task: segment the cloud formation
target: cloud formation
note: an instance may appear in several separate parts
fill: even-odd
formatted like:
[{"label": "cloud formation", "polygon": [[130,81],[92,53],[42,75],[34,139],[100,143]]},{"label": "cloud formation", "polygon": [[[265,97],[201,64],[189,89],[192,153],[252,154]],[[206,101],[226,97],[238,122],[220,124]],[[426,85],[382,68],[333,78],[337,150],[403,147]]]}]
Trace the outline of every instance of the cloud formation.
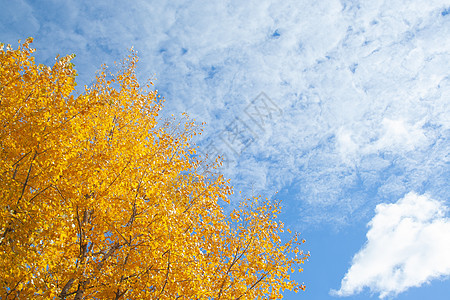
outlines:
[{"label": "cloud formation", "polygon": [[[6,1],[3,11],[4,23],[2,41],[10,43],[34,35],[37,61],[52,64],[57,54],[75,53],[80,86],[87,84],[102,63],[110,65],[124,57],[132,45],[140,55],[139,76],[142,82],[156,74],[156,87],[167,100],[164,112],[177,114],[185,111],[196,120],[206,122],[204,139],[197,141],[204,151],[211,143],[223,155],[231,156],[231,163],[224,166],[223,172],[235,185],[236,189],[269,195],[277,190],[290,189],[292,208],[299,210],[299,222],[336,225],[366,218],[376,203],[397,199],[409,191],[428,192],[441,198],[450,196],[450,188],[446,181],[450,172],[448,162],[450,129],[448,100],[450,96],[450,19],[448,0],[418,0],[412,5],[402,0],[340,1],[289,0],[283,1],[241,1],[231,0],[205,4],[205,1],[149,1],[137,0],[132,2],[71,0],[57,3],[49,0],[33,1]],[[268,119],[263,129],[249,122],[254,139],[243,151],[236,154],[219,137],[236,118],[246,119],[245,108],[263,91],[282,111],[281,117]]]},{"label": "cloud formation", "polygon": [[360,292],[365,288],[369,288],[371,292],[378,293],[380,298],[396,295],[412,287],[418,287],[437,278],[443,278],[450,275],[450,220],[448,216],[448,208],[442,203],[432,199],[426,195],[421,195],[411,192],[394,204],[377,204],[375,217],[370,221],[366,244],[354,257],[350,268],[341,283],[341,288],[337,291],[332,290],[331,294],[338,296],[349,296]]}]

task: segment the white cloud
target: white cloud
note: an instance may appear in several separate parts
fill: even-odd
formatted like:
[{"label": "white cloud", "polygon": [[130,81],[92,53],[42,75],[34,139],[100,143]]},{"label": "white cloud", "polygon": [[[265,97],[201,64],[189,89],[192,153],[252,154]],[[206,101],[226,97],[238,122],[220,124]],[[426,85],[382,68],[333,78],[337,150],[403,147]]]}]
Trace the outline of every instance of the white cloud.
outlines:
[{"label": "white cloud", "polygon": [[364,155],[376,154],[382,152],[389,152],[398,154],[402,154],[422,148],[423,149],[428,146],[428,140],[424,133],[423,124],[420,120],[415,124],[410,124],[402,119],[392,120],[384,117],[378,126],[374,126],[370,132],[366,132],[367,128],[359,126],[353,129],[349,129],[342,127],[338,129],[336,134],[337,140],[337,147],[343,161],[347,163],[350,159],[354,162]]},{"label": "white cloud", "polygon": [[382,120],[383,130],[382,136],[373,144],[373,151],[387,151],[385,150],[395,151],[398,153],[405,151],[411,151],[416,149],[417,147],[426,145],[426,139],[423,133],[421,128],[421,124],[419,124],[412,126],[406,123],[402,120],[391,120],[386,118]]},{"label": "white cloud", "polygon": [[359,148],[358,144],[353,140],[352,134],[350,131],[343,128],[340,128],[337,132],[336,137],[337,135],[337,146],[341,156],[342,161],[343,161],[348,164],[350,164],[352,160],[354,160],[357,155]]},{"label": "white cloud", "polygon": [[380,298],[397,295],[411,287],[417,287],[437,278],[444,278],[450,275],[450,220],[447,216],[448,208],[442,203],[432,199],[427,195],[421,195],[411,192],[394,204],[379,204],[376,208],[376,214],[369,224],[369,228],[366,245],[354,256],[351,266],[342,281],[340,290],[330,292],[338,296],[349,296],[360,292],[365,288],[369,288],[371,292],[379,293]]}]

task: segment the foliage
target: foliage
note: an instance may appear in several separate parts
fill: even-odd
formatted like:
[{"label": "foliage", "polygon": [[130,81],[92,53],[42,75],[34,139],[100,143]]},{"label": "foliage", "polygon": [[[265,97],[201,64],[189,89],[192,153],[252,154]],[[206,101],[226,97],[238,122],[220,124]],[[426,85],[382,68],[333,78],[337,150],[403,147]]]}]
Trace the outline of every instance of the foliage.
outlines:
[{"label": "foliage", "polygon": [[275,220],[280,209],[279,203],[254,198],[245,201],[227,217],[218,201],[226,201],[232,189],[222,176],[211,176],[199,170],[205,163],[195,158],[195,148],[189,143],[198,130],[190,119],[179,123],[157,122],[161,103],[156,91],[146,91],[139,86],[135,73],[136,57],[133,53],[125,60],[122,70],[109,80],[105,68],[100,71],[93,86],[77,97],[73,95],[76,73],[71,62],[73,55],[58,59],[52,68],[35,64],[29,39],[16,50],[2,45],[0,52],[0,143],[1,147],[0,166],[0,295],[2,299],[16,298],[107,299],[243,299],[280,298],[283,289],[297,290],[305,287],[290,279],[288,272],[298,268],[308,256],[297,249],[301,242],[296,234],[287,244],[280,241],[283,224]]}]

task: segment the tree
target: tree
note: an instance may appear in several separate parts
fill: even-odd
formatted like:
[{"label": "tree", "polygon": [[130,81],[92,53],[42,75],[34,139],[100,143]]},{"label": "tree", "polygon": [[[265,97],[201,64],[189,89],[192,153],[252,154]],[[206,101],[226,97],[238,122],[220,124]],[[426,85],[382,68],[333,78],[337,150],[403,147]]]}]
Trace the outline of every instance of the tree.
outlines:
[{"label": "tree", "polygon": [[283,231],[283,224],[275,219],[280,210],[279,202],[254,198],[245,200],[227,217],[219,201],[227,202],[231,189],[228,181],[214,171],[217,165],[208,166],[210,172],[201,171],[206,162],[197,157],[191,140],[198,132],[196,125],[186,117],[183,122],[160,122],[158,116],[162,101],[149,83],[144,90],[138,84],[135,73],[137,58],[134,52],[125,60],[122,69],[114,76],[107,75],[105,66],[99,72],[93,85],[77,97],[73,95],[76,73],[71,62],[73,55],[58,59],[52,68],[35,64],[30,44],[33,40],[29,39],[15,50],[8,46],[0,48],[0,92],[1,96],[0,141],[1,148],[0,167],[0,264],[1,298],[118,299],[241,299],[281,298],[283,289],[296,290],[305,288],[289,278],[290,273],[309,257],[297,248],[302,242],[296,234],[286,243],[281,242],[280,235]]}]

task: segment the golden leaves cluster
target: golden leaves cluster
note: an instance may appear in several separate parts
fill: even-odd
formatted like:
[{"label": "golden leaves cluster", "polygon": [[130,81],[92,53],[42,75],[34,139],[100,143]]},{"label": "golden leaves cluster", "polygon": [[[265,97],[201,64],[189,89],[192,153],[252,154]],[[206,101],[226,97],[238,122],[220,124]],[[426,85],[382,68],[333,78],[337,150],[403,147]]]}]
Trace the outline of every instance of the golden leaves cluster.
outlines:
[{"label": "golden leaves cluster", "polygon": [[191,143],[192,136],[197,133],[195,124],[187,118],[182,123],[158,122],[161,100],[150,84],[143,90],[138,83],[135,74],[137,58],[134,52],[126,59],[121,70],[114,76],[106,74],[106,67],[99,72],[93,85],[78,96],[74,96],[76,72],[71,62],[72,56],[57,58],[53,68],[35,64],[30,44],[33,40],[29,39],[15,50],[3,44],[0,50],[0,274],[0,298],[71,299],[243,299],[281,298],[281,290],[305,288],[289,278],[290,269],[297,269],[308,256],[296,248],[303,242],[296,236],[286,243],[280,241],[283,224],[275,220],[280,208],[278,203],[256,199],[247,200],[228,217],[218,201],[226,201],[232,189],[222,176],[209,176],[200,168],[206,164],[195,157],[195,149]]}]

